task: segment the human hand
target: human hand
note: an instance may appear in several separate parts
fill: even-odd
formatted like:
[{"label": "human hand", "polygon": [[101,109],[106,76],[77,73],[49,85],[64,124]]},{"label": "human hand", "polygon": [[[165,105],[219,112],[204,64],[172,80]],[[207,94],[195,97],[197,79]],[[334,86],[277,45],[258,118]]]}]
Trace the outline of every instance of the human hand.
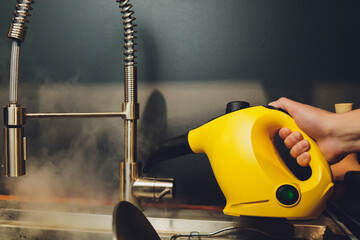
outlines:
[{"label": "human hand", "polygon": [[[340,119],[336,118],[336,114],[308,105],[300,103],[284,98],[280,98],[279,100],[269,103],[269,105],[286,110],[293,118],[298,127],[308,135],[316,140],[322,153],[329,163],[336,163],[346,156],[350,152],[347,152],[345,139],[341,131],[336,127]],[[310,149],[310,144],[305,140],[300,132],[291,132],[291,130],[287,128],[282,128],[279,132],[280,137],[284,140],[285,145],[290,149],[291,156],[297,159],[298,164],[302,166],[307,166],[312,158],[307,151]]]},{"label": "human hand", "polygon": [[280,129],[278,133],[279,135],[284,141],[285,146],[290,149],[290,155],[294,158],[296,159],[298,164],[303,167],[308,166],[311,159],[310,155],[308,152],[309,148],[310,150],[310,145],[308,141],[304,139],[302,134],[300,132],[296,131],[297,132],[292,132],[289,128],[285,127]]}]

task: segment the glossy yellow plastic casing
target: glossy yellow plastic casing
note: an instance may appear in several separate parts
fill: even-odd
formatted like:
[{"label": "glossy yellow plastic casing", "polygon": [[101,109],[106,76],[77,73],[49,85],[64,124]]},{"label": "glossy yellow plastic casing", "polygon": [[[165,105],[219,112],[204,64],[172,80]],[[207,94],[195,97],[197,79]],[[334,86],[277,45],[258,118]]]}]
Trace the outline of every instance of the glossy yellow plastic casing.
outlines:
[{"label": "glossy yellow plastic casing", "polygon": [[[269,217],[279,217],[291,219],[312,219],[318,217],[326,207],[326,202],[331,195],[333,187],[332,176],[328,163],[321,153],[315,141],[300,130],[289,115],[281,111],[260,106],[256,106],[236,111],[217,118],[198,128],[190,131],[188,135],[189,145],[194,153],[206,153],[217,181],[227,201],[224,210],[224,214],[237,216],[241,215]],[[287,127],[294,131],[300,131],[309,142],[311,147],[309,151],[311,158],[310,166],[312,171],[311,177],[304,181],[299,180],[288,168],[279,155],[273,143],[273,137],[281,127]],[[300,199],[294,204],[288,207],[277,201],[276,192],[279,187],[286,184],[294,186],[299,191]]]}]

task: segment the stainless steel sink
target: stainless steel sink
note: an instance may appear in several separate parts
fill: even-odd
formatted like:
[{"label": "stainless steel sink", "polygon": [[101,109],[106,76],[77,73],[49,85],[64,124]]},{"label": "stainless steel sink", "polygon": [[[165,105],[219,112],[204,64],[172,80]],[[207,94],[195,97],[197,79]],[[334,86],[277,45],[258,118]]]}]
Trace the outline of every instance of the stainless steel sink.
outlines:
[{"label": "stainless steel sink", "polygon": [[[312,221],[289,222],[289,225],[293,226],[293,232],[291,236],[287,236],[281,233],[286,229],[278,229],[271,227],[265,228],[254,226],[238,218],[225,216],[221,212],[213,211],[187,210],[148,209],[144,212],[162,239],[196,239],[297,239],[348,239],[345,234],[332,219],[324,215],[317,219]],[[28,209],[13,207],[6,207],[0,208],[0,239],[18,240],[19,239],[32,239],[36,240],[41,239],[94,239],[99,240],[112,239],[112,206],[102,207],[89,207],[85,210],[69,212],[62,209],[55,210],[41,209],[41,203],[35,208],[29,207]],[[199,234],[212,233],[222,229],[230,229],[210,237],[198,237]],[[189,234],[194,237],[189,238]]]}]

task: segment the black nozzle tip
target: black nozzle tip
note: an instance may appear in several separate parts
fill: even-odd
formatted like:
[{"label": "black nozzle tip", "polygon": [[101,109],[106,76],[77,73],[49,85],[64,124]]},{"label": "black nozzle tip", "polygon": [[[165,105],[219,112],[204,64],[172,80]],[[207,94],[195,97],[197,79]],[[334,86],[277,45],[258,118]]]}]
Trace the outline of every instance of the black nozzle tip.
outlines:
[{"label": "black nozzle tip", "polygon": [[145,165],[143,171],[145,173],[149,171],[149,170],[154,164],[177,157],[193,153],[189,145],[188,140],[188,134],[176,137],[167,140],[154,146],[148,158],[145,162]]}]

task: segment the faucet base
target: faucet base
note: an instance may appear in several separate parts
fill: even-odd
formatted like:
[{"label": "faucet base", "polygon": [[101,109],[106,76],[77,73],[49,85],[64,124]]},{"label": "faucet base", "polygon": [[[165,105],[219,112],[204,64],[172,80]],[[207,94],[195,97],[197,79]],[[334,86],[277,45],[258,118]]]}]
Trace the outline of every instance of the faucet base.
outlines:
[{"label": "faucet base", "polygon": [[122,161],[121,163],[120,161],[120,166],[119,173],[120,171],[119,192],[119,201],[123,200],[128,201],[134,203],[136,203],[136,199],[134,197],[132,193],[132,187],[134,180],[138,178],[139,174],[139,172],[140,164],[139,164],[135,162],[130,162]]}]

